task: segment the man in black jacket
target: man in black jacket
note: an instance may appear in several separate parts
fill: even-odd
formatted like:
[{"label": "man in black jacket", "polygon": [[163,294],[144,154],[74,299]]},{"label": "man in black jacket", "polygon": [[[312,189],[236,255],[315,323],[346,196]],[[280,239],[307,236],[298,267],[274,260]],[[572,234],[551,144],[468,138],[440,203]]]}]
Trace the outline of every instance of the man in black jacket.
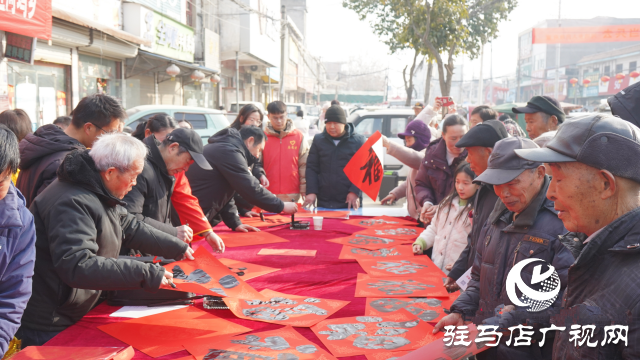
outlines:
[{"label": "man in black jacket", "polygon": [[[545,148],[517,152],[524,160],[549,162],[553,177],[546,196],[554,202],[560,218],[568,230],[589,236],[583,241],[574,241],[578,257],[568,271],[568,283],[561,312],[553,318],[553,324],[563,329],[557,332],[553,346],[553,359],[564,360],[596,359],[600,360],[635,359],[640,358],[640,264],[640,167],[628,160],[640,158],[640,129],[631,123],[609,115],[599,114],[564,124]],[[579,341],[575,341],[574,332],[580,332]]]},{"label": "man in black jacket", "polygon": [[[449,291],[455,291],[459,288],[456,282],[463,274],[470,269],[475,259],[476,251],[476,242],[485,223],[499,198],[496,194],[492,185],[488,184],[482,184],[478,190],[473,209],[473,214],[472,229],[468,236],[468,244],[461,254],[449,273],[445,285]],[[469,163],[473,172],[479,176],[487,169],[488,161],[496,142],[509,137],[505,127],[500,121],[494,120],[487,120],[478,124],[469,130],[456,145],[455,147],[466,148],[468,154],[466,159]]]},{"label": "man in black jacket", "polygon": [[297,205],[292,202],[283,202],[262,186],[258,180],[251,174],[250,166],[257,162],[266,142],[266,136],[260,127],[244,126],[239,131],[233,128],[229,128],[222,130],[209,139],[204,149],[203,155],[212,166],[214,170],[205,170],[199,167],[191,167],[186,173],[194,196],[198,198],[199,204],[213,226],[223,220],[229,228],[239,232],[260,231],[256,228],[241,223],[233,198],[236,192],[249,202],[269,212],[293,214],[297,211]]},{"label": "man in black jacket", "polygon": [[45,125],[37,129],[34,134],[28,134],[20,143],[20,171],[16,186],[24,195],[28,208],[34,199],[39,194],[57,178],[56,172],[61,162],[68,153],[77,149],[91,148],[98,137],[106,133],[116,132],[126,115],[125,111],[121,106],[117,99],[105,94],[95,94],[82,99],[72,113],[71,125],[64,130],[53,124]]},{"label": "man in black jacket", "polygon": [[36,260],[32,294],[22,319],[22,324],[16,336],[23,341],[23,346],[41,345],[61,331],[77,322],[96,305],[102,290],[144,289],[153,292],[172,281],[172,273],[155,264],[147,264],[133,260],[118,259],[120,248],[124,246],[170,259],[193,259],[192,250],[187,244],[170,235],[155,229],[137,220],[135,216],[127,213],[122,200],[135,183],[138,174],[142,171],[147,148],[138,140],[123,134],[109,134],[101,137],[90,150],[76,150],[66,156],[58,171],[58,180],[54,182],[34,200],[30,209],[34,216],[36,232]]},{"label": "man in black jacket", "polygon": [[[153,135],[146,137],[143,141],[149,150],[142,173],[137,177],[135,186],[124,198],[128,212],[136,216],[138,220],[164,232],[177,237],[183,241],[188,242],[192,240],[193,233],[188,225],[173,227],[171,220],[171,198],[175,183],[174,175],[182,171],[186,171],[194,161],[201,168],[205,170],[213,170],[203,155],[203,147],[201,138],[194,130],[182,128],[174,129],[161,143]],[[222,241],[219,237],[213,237],[212,248],[220,251],[224,249]],[[128,252],[128,248],[123,251]]]},{"label": "man in black jacket", "polygon": [[347,124],[345,112],[339,105],[333,105],[325,112],[325,130],[320,134],[315,135],[307,160],[307,194],[303,206],[309,206],[317,202],[318,207],[337,209],[346,208],[359,209],[361,192],[348,178],[344,172],[344,168],[354,155],[366,141],[365,137],[355,133],[353,124]]}]

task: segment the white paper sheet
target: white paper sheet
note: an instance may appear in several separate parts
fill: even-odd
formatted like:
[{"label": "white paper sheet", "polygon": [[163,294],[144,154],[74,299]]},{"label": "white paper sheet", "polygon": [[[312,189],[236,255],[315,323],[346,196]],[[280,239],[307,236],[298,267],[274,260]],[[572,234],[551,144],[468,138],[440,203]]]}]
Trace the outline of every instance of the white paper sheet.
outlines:
[{"label": "white paper sheet", "polygon": [[160,306],[156,307],[138,306],[125,306],[110,315],[110,317],[140,318],[143,317],[157,314],[175,310],[187,307],[189,305],[173,305],[171,306]]},{"label": "white paper sheet", "polygon": [[456,282],[459,286],[462,291],[465,291],[471,279],[471,272],[472,268],[470,267]]}]

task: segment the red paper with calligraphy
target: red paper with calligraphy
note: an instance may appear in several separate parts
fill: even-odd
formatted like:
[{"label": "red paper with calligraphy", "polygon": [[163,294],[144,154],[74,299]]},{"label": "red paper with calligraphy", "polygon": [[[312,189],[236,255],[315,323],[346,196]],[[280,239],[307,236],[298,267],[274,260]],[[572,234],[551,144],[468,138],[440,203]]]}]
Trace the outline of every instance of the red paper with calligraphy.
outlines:
[{"label": "red paper with calligraphy", "polygon": [[[431,359],[454,360],[465,359],[473,355],[477,354],[490,348],[485,342],[474,342],[479,334],[478,330],[474,324],[468,324],[468,329],[463,331],[468,331],[464,340],[467,344],[460,344],[454,345],[450,337],[448,338],[444,337],[431,342],[427,345],[398,358],[398,360],[418,360]],[[488,342],[493,344],[493,341]]]},{"label": "red paper with calligraphy", "polygon": [[441,270],[426,256],[415,256],[409,259],[357,259],[361,267],[372,277],[422,277],[436,276],[446,278],[446,274]]},{"label": "red paper with calligraphy", "polygon": [[45,40],[51,40],[52,26],[52,0],[20,0],[10,1],[0,1],[0,30],[8,31],[14,33],[30,37],[34,37]]},{"label": "red paper with calligraphy", "polygon": [[435,323],[445,316],[446,316],[445,309],[449,309],[451,305],[459,295],[459,291],[455,293],[449,294],[448,298],[437,297],[411,298],[366,298],[366,304],[365,315],[370,316],[385,316],[400,311],[405,310],[422,320]]},{"label": "red paper with calligraphy", "polygon": [[174,277],[173,281],[177,288],[173,288],[169,286],[163,285],[164,289],[216,296],[229,296],[252,299],[256,297],[261,298],[260,294],[226,266],[207,251],[205,247],[200,247],[194,252],[195,261],[189,260],[178,261],[164,266],[167,271],[173,272]]},{"label": "red paper with calligraphy", "polygon": [[327,240],[331,242],[354,247],[371,250],[375,250],[397,246],[402,244],[402,240],[397,240],[359,234],[352,234],[354,235],[329,240]]},{"label": "red paper with calligraphy", "polygon": [[434,325],[421,321],[416,317],[407,312],[398,312],[382,317],[363,316],[325,320],[311,328],[333,355],[337,357],[361,355],[386,351],[405,351],[419,348],[443,336],[442,333],[432,334]]},{"label": "red paper with calligraphy", "polygon": [[220,262],[229,268],[229,270],[244,280],[248,280],[280,270],[281,269],[243,262],[238,260],[223,258],[219,258]]},{"label": "red paper with calligraphy", "polygon": [[354,234],[360,234],[372,236],[387,237],[385,238],[399,239],[413,242],[417,239],[423,229],[417,227],[409,226],[387,226],[383,227],[371,227],[357,232]]},{"label": "red paper with calligraphy", "polygon": [[353,247],[344,245],[339,256],[339,259],[346,260],[351,259],[355,260],[360,259],[371,259],[384,258],[382,259],[390,258],[394,259],[403,258],[410,258],[414,257],[413,251],[411,245],[398,245],[393,247],[376,250],[371,250]]},{"label": "red paper with calligraphy", "polygon": [[402,278],[394,277],[383,277],[373,278],[366,274],[359,273],[357,277],[356,286],[355,297],[437,297],[449,298],[449,294],[443,284],[442,278],[438,276],[426,277],[406,277]]},{"label": "red paper with calligraphy", "polygon": [[415,220],[412,221],[401,218],[386,216],[379,216],[381,217],[367,218],[362,218],[347,220],[342,223],[368,228],[400,226],[415,226],[417,225]]},{"label": "red paper with calligraphy", "polygon": [[291,327],[287,326],[276,330],[229,337],[209,341],[194,342],[183,345],[197,360],[210,359],[228,359],[261,360],[291,359],[308,360],[338,360],[330,354],[312,343]]},{"label": "red paper with calligraphy", "polygon": [[224,298],[224,301],[232,312],[238,317],[244,319],[260,321],[282,325],[287,325],[299,327],[309,327],[314,325],[332,315],[340,309],[347,305],[350,301],[333,300],[285,294],[266,289],[260,292],[266,299],[248,299]]},{"label": "red paper with calligraphy", "polygon": [[368,139],[354,155],[344,169],[344,172],[352,183],[366,194],[372,199],[376,200],[382,183],[384,172],[382,138],[381,132],[377,131],[372,135]]}]

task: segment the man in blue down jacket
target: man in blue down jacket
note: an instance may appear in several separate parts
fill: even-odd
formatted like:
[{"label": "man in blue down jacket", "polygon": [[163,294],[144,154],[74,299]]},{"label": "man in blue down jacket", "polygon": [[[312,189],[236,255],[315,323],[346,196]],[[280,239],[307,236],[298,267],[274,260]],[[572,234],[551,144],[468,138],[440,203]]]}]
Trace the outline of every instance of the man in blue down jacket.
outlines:
[{"label": "man in blue down jacket", "polygon": [[[549,163],[553,177],[546,196],[553,200],[563,222],[569,231],[586,234],[588,238],[575,244],[578,256],[568,272],[568,282],[560,313],[552,318],[553,325],[565,328],[557,333],[553,348],[553,360],[579,360],[584,359],[603,360],[640,359],[640,232],[640,167],[629,160],[640,158],[640,129],[631,123],[609,115],[601,114],[570,122],[562,126],[545,148],[517,152],[522,158]],[[576,342],[572,333],[574,326],[580,326]]]},{"label": "man in blue down jacket", "polygon": [[308,155],[306,175],[307,181],[307,193],[303,207],[313,204],[317,201],[317,207],[336,209],[349,208],[358,209],[361,195],[361,191],[350,181],[344,172],[344,168],[355,154],[366,141],[365,137],[355,133],[353,124],[348,124],[344,110],[338,105],[333,105],[325,113],[326,126],[324,131],[320,134],[315,135]]},{"label": "man in blue down jacket", "polygon": [[[519,359],[551,359],[554,331],[547,332],[544,346],[539,347],[540,332],[534,331],[534,342],[527,346],[505,345],[511,334],[507,328],[521,324],[535,327],[548,326],[553,311],[560,307],[563,293],[567,283],[567,272],[574,260],[570,251],[557,238],[567,232],[553,207],[553,202],[545,197],[550,180],[542,163],[522,160],[515,154],[514,150],[538,148],[531,140],[515,137],[510,137],[497,142],[488,163],[488,168],[476,181],[494,185],[497,194],[500,198],[480,233],[471,279],[467,288],[451,306],[451,314],[442,319],[436,326],[436,331],[447,325],[462,325],[464,319],[471,320],[476,324],[496,325],[507,331],[499,344],[477,355],[478,359]],[[549,306],[540,309],[533,306],[515,307],[507,294],[506,280],[510,270],[521,261],[532,258],[543,260],[554,267],[559,277],[560,287],[557,298],[550,300]],[[531,285],[535,266],[540,266],[540,260],[526,265],[520,274],[527,287]],[[495,314],[501,305],[505,306],[501,315]],[[513,338],[522,335],[518,330],[514,330]],[[531,286],[538,291],[537,285]],[[542,272],[547,272],[546,265]]]},{"label": "man in blue down jacket", "polygon": [[6,126],[0,125],[0,277],[0,354],[4,354],[8,349],[9,344],[19,327],[23,313],[32,291],[32,278],[34,270],[35,256],[35,243],[36,237],[33,216],[25,206],[25,200],[23,196],[11,182],[11,175],[17,171],[20,157],[17,137]]}]

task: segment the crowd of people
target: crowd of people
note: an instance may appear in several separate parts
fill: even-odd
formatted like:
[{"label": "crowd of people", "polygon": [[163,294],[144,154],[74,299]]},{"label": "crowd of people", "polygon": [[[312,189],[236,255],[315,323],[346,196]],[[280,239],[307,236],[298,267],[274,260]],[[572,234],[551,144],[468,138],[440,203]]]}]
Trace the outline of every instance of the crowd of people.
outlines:
[{"label": "crowd of people", "polygon": [[[260,231],[242,222],[242,218],[258,216],[256,207],[267,212],[293,214],[302,206],[357,209],[362,205],[362,193],[347,177],[343,169],[366,140],[348,120],[339,102],[323,107],[319,124],[309,124],[302,114],[289,120],[286,105],[280,101],[269,103],[266,117],[255,105],[245,105],[230,126],[209,138],[206,146],[187,120],[178,122],[167,114],[158,113],[139,125],[130,136],[122,132],[126,113],[116,99],[100,93],[83,98],[69,117],[62,117],[32,133],[30,117],[22,110],[7,110],[0,114],[0,248],[4,254],[0,261],[0,351],[6,352],[14,336],[26,346],[43,344],[82,318],[112,290],[144,290],[156,293],[162,285],[171,285],[173,274],[157,264],[137,260],[148,255],[176,260],[195,259],[189,243],[200,236],[217,252],[225,252],[224,241],[211,229],[221,222],[236,232]],[[640,334],[640,283],[635,280],[635,270],[639,270],[637,225],[640,218],[640,170],[625,159],[640,156],[640,129],[630,121],[609,115],[590,115],[568,122],[558,100],[545,96],[535,96],[523,107],[513,108],[513,113],[525,115],[526,133],[516,122],[486,106],[475,107],[467,119],[457,114],[454,106],[444,110],[438,100],[433,107],[415,104],[415,116],[398,136],[404,140],[405,147],[381,137],[386,151],[411,169],[406,180],[380,201],[384,204],[406,197],[408,214],[424,229],[413,245],[413,254],[429,256],[447,276],[444,286],[451,292],[459,290],[458,280],[470,273],[468,285],[433,330],[470,321],[503,329],[524,324],[540,328],[552,324],[628,324],[629,347],[617,342],[596,347],[570,347],[569,332],[549,333],[543,346],[513,347],[504,342],[478,355],[478,359],[613,359],[638,357]],[[544,260],[557,271],[562,292],[548,309],[533,313],[511,302],[505,284],[508,273],[519,261],[534,258]],[[524,266],[523,280],[531,285],[534,264]]]}]

